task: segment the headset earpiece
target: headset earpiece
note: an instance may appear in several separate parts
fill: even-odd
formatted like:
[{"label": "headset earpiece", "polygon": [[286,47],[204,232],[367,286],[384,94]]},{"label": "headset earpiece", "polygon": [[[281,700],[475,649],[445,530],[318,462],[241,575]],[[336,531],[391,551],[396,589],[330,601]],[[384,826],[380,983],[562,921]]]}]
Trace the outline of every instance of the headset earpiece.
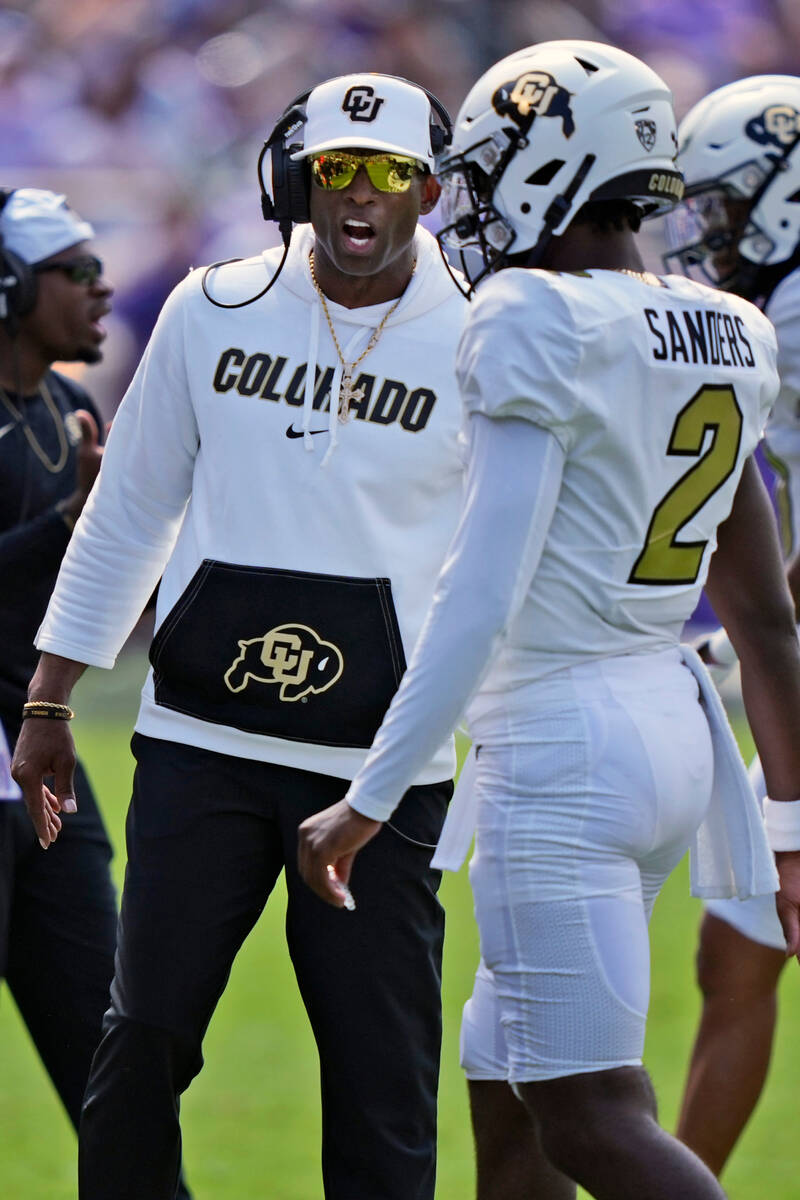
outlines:
[{"label": "headset earpiece", "polygon": [[[285,246],[289,242],[293,225],[309,221],[309,171],[305,161],[293,161],[291,155],[302,148],[302,139],[295,140],[293,135],[299,133],[305,120],[305,103],[311,91],[306,91],[293,100],[281,116],[267,139],[258,161],[258,172],[261,191],[262,213],[265,219],[277,221]],[[271,188],[265,183],[263,167],[268,150],[270,161]]]},{"label": "headset earpiece", "polygon": [[430,131],[431,149],[436,160],[452,142],[453,132],[453,125],[451,116],[446,108],[435,95],[423,87],[431,106],[431,114]]},{"label": "headset earpiece", "polygon": [[445,136],[445,132],[439,125],[431,125],[431,147],[434,157],[437,158],[441,155],[446,145]]},{"label": "headset earpiece", "polygon": [[398,76],[390,76],[390,78],[396,78],[424,92],[428,99],[431,109],[429,131],[431,150],[434,158],[438,158],[452,141],[453,133],[453,124],[452,119],[446,107],[434,94],[422,85]]},{"label": "headset earpiece", "polygon": [[[38,291],[37,279],[33,269],[16,254],[5,246],[1,228],[0,231],[0,320],[7,329],[11,329],[16,318],[24,316],[34,308]],[[0,188],[0,215],[16,189]]]}]

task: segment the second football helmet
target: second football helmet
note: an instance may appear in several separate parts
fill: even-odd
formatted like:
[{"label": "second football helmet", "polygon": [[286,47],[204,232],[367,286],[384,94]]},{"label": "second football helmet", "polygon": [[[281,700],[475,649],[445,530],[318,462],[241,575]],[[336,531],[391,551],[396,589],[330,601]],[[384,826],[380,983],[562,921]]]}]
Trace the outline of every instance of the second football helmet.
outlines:
[{"label": "second football helmet", "polygon": [[666,212],[681,198],[684,183],[674,161],[677,143],[671,93],[659,76],[638,59],[614,47],[587,41],[565,40],[537,44],[508,56],[489,69],[471,90],[458,112],[452,144],[441,166],[445,227],[439,232],[440,242],[463,251],[470,247],[479,250],[480,264],[476,267],[462,252],[463,266],[473,288],[486,275],[502,267],[510,255],[530,250],[529,263],[535,266],[551,237],[562,234],[586,202],[626,199],[636,204],[644,217]]},{"label": "second football helmet", "polygon": [[791,268],[800,240],[800,77],[774,75],[749,77],[719,88],[696,104],[679,125],[679,163],[687,182],[684,203],[668,218],[667,231],[671,250],[665,257],[665,265],[705,282],[752,298],[764,292],[765,269],[770,269],[771,287]]}]

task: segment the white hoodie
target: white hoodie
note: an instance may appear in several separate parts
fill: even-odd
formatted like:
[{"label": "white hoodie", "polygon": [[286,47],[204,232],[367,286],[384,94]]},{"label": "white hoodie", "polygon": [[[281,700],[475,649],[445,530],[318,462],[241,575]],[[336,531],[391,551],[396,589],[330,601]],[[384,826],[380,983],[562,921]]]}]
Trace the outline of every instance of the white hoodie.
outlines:
[{"label": "white hoodie", "polygon": [[[461,505],[461,411],[454,371],[455,352],[467,305],[447,274],[434,239],[419,226],[416,234],[417,270],[376,344],[354,372],[363,397],[344,426],[334,419],[342,369],[308,269],[314,233],[305,225],[295,230],[284,270],[268,294],[243,308],[217,308],[202,294],[202,269],[191,273],[169,297],[111,430],[101,472],[70,543],[37,643],[39,649],[98,666],[110,668],[160,576],[155,638],[136,728],[145,735],[351,779],[361,763],[414,645]],[[260,293],[277,268],[280,251],[212,271],[207,284],[216,300],[230,305]],[[327,302],[347,362],[357,359],[390,305],[349,309]],[[447,779],[455,768],[451,742],[439,749],[416,782]]]}]

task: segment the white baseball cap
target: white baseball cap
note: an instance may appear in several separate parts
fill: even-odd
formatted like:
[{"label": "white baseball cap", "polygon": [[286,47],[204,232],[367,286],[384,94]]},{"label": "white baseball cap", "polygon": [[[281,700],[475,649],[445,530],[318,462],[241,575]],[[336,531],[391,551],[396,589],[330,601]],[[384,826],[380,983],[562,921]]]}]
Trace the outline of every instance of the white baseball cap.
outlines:
[{"label": "white baseball cap", "polygon": [[335,78],[322,83],[312,90],[306,103],[306,122],[303,128],[304,148],[291,156],[294,161],[328,150],[347,148],[381,150],[411,157],[434,169],[434,157],[431,145],[431,106],[427,94],[417,86],[401,79],[375,73],[360,73]]},{"label": "white baseball cap", "polygon": [[27,264],[35,265],[76,244],[94,237],[92,225],[81,219],[69,205],[64,195],[36,188],[20,188],[13,191],[0,213],[0,232],[5,246]]}]

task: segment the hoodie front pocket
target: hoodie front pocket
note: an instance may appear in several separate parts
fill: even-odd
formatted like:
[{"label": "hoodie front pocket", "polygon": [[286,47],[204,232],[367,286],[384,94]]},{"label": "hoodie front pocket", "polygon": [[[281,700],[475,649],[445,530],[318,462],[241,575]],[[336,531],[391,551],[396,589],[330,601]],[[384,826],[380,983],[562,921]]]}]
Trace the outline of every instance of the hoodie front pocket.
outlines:
[{"label": "hoodie front pocket", "polygon": [[255,733],[315,744],[363,748],[369,747],[406,667],[389,579],[336,576],[238,565],[205,559],[157,632],[150,649],[156,703],[199,719]]}]

